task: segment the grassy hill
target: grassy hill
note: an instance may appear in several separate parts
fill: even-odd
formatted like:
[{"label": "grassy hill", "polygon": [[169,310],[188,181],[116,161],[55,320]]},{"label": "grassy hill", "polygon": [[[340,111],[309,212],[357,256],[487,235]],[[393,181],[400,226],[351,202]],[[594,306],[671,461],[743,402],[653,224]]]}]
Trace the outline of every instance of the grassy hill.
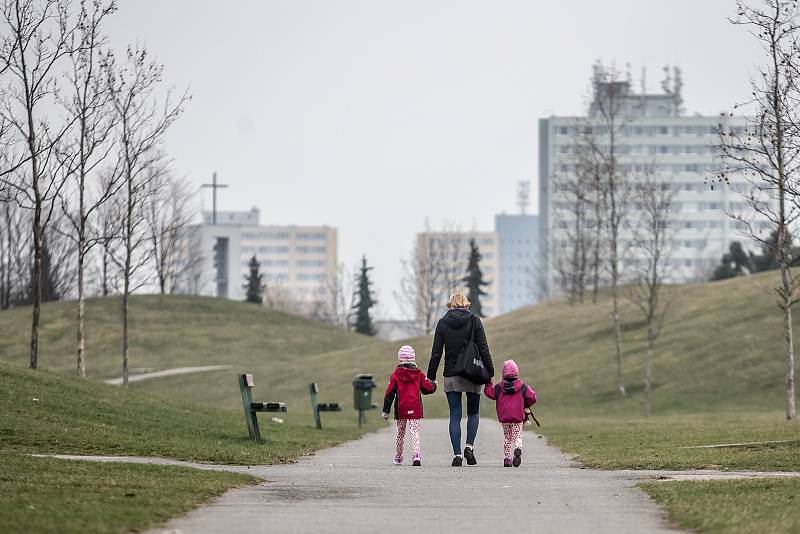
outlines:
[{"label": "grassy hill", "polygon": [[[255,373],[256,397],[285,400],[309,414],[306,384],[314,380],[320,382],[324,399],[345,401],[352,398],[350,382],[355,373],[372,371],[369,367],[361,368],[348,359],[348,355],[364,353],[381,359],[383,345],[373,339],[269,309],[244,303],[205,297],[144,295],[134,297],[131,306],[131,341],[130,364],[132,372],[190,366],[225,364],[233,366],[233,370],[184,375],[132,384],[131,389],[145,389],[184,400],[237,409],[241,403],[235,376],[238,371]],[[96,379],[118,377],[121,373],[121,327],[119,298],[91,299],[87,302],[88,375]],[[74,342],[74,302],[57,302],[43,305],[39,367],[72,373],[75,365]],[[0,360],[26,366],[28,359],[30,309],[22,308],[0,312]],[[332,351],[333,356],[322,358],[317,355]],[[334,382],[338,389],[330,391]]]},{"label": "grassy hill", "polygon": [[[352,374],[372,371],[381,386],[395,364],[394,354],[399,343],[384,343],[317,323],[248,304],[209,298],[178,296],[138,296],[132,303],[131,367],[157,369],[184,366],[230,364],[235,370],[168,377],[133,384],[132,389],[141,389],[210,405],[237,408],[239,401],[233,374],[240,370],[256,374],[256,395],[293,402],[296,408],[308,413],[306,383],[317,380],[322,388],[321,399],[345,402],[350,406]],[[775,279],[774,273],[726,281],[674,287],[674,298],[659,340],[654,365],[653,413],[664,414],[728,411],[781,411],[783,404],[783,359],[781,353],[781,318],[766,287]],[[562,301],[548,302],[487,321],[487,332],[495,361],[516,358],[524,376],[535,386],[541,397],[540,411],[563,415],[633,415],[640,414],[644,331],[640,314],[630,303],[622,302],[626,383],[629,395],[621,400],[615,390],[615,358],[608,294],[597,303],[572,306]],[[90,376],[100,378],[118,376],[120,367],[118,299],[91,299],[87,305]],[[73,303],[49,303],[43,309],[41,366],[70,372],[74,365]],[[0,311],[0,360],[24,364],[27,358],[29,309]],[[411,340],[422,366],[427,364],[430,336]],[[426,412],[433,416],[445,413],[443,399],[426,401]]]}]

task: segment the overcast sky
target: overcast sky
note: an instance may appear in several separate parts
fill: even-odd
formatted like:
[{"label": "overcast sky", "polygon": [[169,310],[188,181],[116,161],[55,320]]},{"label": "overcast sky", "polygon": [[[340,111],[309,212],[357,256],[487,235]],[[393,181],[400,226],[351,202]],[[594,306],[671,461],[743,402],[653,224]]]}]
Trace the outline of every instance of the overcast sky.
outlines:
[{"label": "overcast sky", "polygon": [[[596,59],[630,65],[637,81],[645,65],[649,90],[658,90],[664,64],[683,68],[685,111],[715,115],[748,94],[748,77],[760,55],[750,35],[725,21],[735,10],[734,0],[583,0],[561,1],[379,0],[226,0],[120,0],[120,10],[106,27],[116,47],[138,40],[145,43],[166,67],[166,80],[180,88],[189,86],[194,97],[183,118],[171,129],[167,143],[178,171],[200,186],[215,169],[230,188],[221,192],[220,210],[261,208],[262,224],[327,224],[339,228],[339,260],[351,267],[364,252],[373,266],[382,317],[398,316],[392,294],[398,287],[401,258],[408,256],[416,232],[423,230],[427,217],[434,227],[448,219],[466,229],[492,230],[494,213],[515,211],[515,183],[523,179],[537,183],[537,121],[541,116],[579,114],[584,107],[591,66]],[[210,193],[205,193],[204,205],[210,207]]]}]

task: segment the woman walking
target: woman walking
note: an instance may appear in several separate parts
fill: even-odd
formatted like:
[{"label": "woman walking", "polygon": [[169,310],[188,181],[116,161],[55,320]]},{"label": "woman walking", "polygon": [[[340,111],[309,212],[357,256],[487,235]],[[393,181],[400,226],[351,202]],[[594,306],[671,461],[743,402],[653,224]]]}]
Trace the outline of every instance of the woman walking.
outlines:
[{"label": "woman walking", "polygon": [[484,328],[479,317],[469,310],[470,303],[462,293],[453,293],[447,303],[448,311],[438,322],[435,331],[427,377],[435,382],[437,373],[443,352],[445,357],[443,373],[444,379],[444,388],[448,402],[450,414],[449,433],[454,455],[452,466],[462,466],[461,433],[462,405],[462,393],[466,395],[467,415],[467,433],[463,456],[469,465],[475,465],[474,444],[476,438],[479,422],[480,400],[483,384],[478,384],[454,373],[459,353],[463,350],[468,339],[472,336],[477,347],[482,361],[490,376],[494,377],[494,369]]}]

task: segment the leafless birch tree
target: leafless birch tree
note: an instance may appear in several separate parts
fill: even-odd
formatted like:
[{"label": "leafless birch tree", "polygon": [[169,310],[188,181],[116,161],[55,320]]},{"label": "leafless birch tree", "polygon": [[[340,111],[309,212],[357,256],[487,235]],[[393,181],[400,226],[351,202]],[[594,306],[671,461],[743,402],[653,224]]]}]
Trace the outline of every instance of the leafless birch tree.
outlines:
[{"label": "leafless birch tree", "polygon": [[[62,196],[62,208],[73,228],[68,234],[75,242],[77,249],[77,290],[78,294],[76,334],[77,354],[76,364],[78,376],[86,377],[85,304],[85,271],[87,256],[93,247],[106,237],[90,228],[90,220],[98,209],[117,192],[122,183],[118,174],[112,174],[111,179],[97,180],[99,167],[103,165],[113,148],[113,131],[117,118],[110,105],[110,94],[106,85],[107,79],[104,69],[106,39],[100,29],[105,18],[116,11],[115,3],[95,1],[89,7],[85,0],[79,6],[77,29],[73,36],[71,67],[67,74],[68,92],[61,100],[62,106],[73,123],[73,127],[64,138],[60,152],[62,167],[72,186],[71,190]],[[98,185],[93,192],[90,186],[93,181]]]},{"label": "leafless birch tree", "polygon": [[647,333],[647,346],[644,358],[644,400],[643,411],[645,416],[649,416],[651,411],[652,369],[656,340],[660,334],[663,322],[671,297],[665,284],[668,279],[671,266],[672,234],[674,214],[673,191],[670,183],[657,180],[650,171],[636,185],[635,211],[637,218],[633,227],[631,261],[635,265],[636,273],[633,282],[624,288],[625,293],[628,298],[641,312],[645,320]]},{"label": "leafless birch tree", "polygon": [[118,170],[124,183],[122,189],[124,200],[121,221],[121,233],[122,253],[121,267],[123,282],[122,303],[123,325],[122,354],[123,358],[123,386],[128,384],[129,336],[129,308],[130,296],[137,287],[133,277],[139,268],[149,261],[147,254],[139,254],[149,237],[144,230],[145,222],[146,196],[150,184],[163,170],[163,156],[160,149],[167,129],[180,115],[190,96],[185,93],[177,99],[173,99],[169,90],[161,103],[156,92],[162,80],[163,66],[151,60],[143,47],[128,47],[124,62],[119,67],[113,59],[107,62],[107,80],[112,104],[117,116]]},{"label": "leafless birch tree", "polygon": [[[731,176],[743,176],[751,186],[741,194],[750,211],[770,221],[771,230],[763,234],[755,228],[747,213],[733,214],[745,227],[744,233],[759,243],[770,247],[780,270],[780,283],[773,288],[783,321],[783,357],[785,364],[785,408],[787,420],[796,419],[795,368],[792,316],[792,308],[797,300],[798,278],[791,268],[796,259],[789,243],[800,213],[798,182],[800,158],[800,50],[798,40],[798,1],[764,0],[755,3],[757,7],[738,1],[737,17],[730,22],[744,27],[758,40],[764,54],[764,64],[758,68],[751,82],[752,92],[749,100],[735,107],[746,114],[749,124],[743,132],[727,125],[724,116],[720,126],[720,150],[725,165],[718,179],[728,182]],[[778,237],[771,244],[768,238],[773,232]]]},{"label": "leafless birch tree", "polygon": [[0,7],[0,23],[6,26],[0,47],[0,67],[6,76],[7,81],[2,88],[0,110],[1,123],[11,125],[22,147],[14,163],[0,173],[6,187],[14,189],[14,195],[23,206],[32,210],[32,242],[34,251],[31,281],[32,299],[32,316],[30,354],[30,368],[37,368],[42,291],[42,255],[45,232],[56,205],[56,200],[65,182],[63,174],[58,172],[54,150],[70,125],[47,117],[47,108],[55,106],[58,90],[57,75],[64,60],[72,51],[72,29],[68,14],[69,3],[65,0],[5,0]]},{"label": "leafless birch tree", "polygon": [[420,332],[430,333],[435,326],[444,296],[446,292],[444,279],[445,257],[438,249],[441,243],[432,237],[427,244],[421,242],[417,239],[407,260],[402,260],[403,270],[399,291],[395,293],[395,298],[406,316],[415,321]]},{"label": "leafless birch tree", "polygon": [[177,282],[180,276],[181,262],[189,259],[181,257],[181,241],[193,216],[192,209],[193,197],[185,180],[178,179],[168,170],[150,182],[151,191],[148,195],[148,204],[146,215],[150,243],[159,290],[162,295],[175,292]]},{"label": "leafless birch tree", "polygon": [[601,189],[604,202],[604,218],[606,249],[612,297],[612,318],[615,340],[617,371],[617,389],[621,395],[625,396],[623,349],[623,343],[619,305],[623,245],[622,240],[623,234],[629,225],[630,212],[629,208],[632,189],[630,177],[626,173],[620,161],[621,152],[620,141],[622,130],[631,120],[629,85],[614,68],[607,68],[597,63],[594,68],[593,83],[593,97],[589,112],[591,127],[591,135],[586,137],[589,146],[599,162],[601,175],[598,185]]}]

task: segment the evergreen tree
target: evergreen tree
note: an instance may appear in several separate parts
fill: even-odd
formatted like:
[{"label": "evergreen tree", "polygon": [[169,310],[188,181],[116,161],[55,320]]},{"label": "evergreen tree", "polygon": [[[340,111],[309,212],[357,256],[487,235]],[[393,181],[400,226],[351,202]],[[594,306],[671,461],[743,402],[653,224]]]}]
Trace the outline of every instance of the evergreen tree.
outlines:
[{"label": "evergreen tree", "polygon": [[482,257],[474,239],[470,239],[470,256],[466,275],[462,281],[467,285],[468,291],[467,297],[470,302],[470,310],[480,317],[484,317],[480,300],[480,297],[487,294],[482,288],[488,286],[488,282],[484,281],[482,273],[479,266],[479,263]]},{"label": "evergreen tree", "polygon": [[371,288],[372,283],[369,279],[369,271],[374,268],[368,267],[366,257],[362,256],[362,264],[357,279],[356,289],[354,293],[354,299],[355,303],[352,309],[356,311],[355,331],[362,334],[372,336],[376,334],[370,315],[370,310],[377,302],[374,298],[374,294]]},{"label": "evergreen tree", "polygon": [[744,250],[740,242],[734,240],[729,247],[729,252],[722,256],[721,264],[715,270],[711,280],[720,280],[744,275],[754,271],[753,262],[754,255],[749,256]]},{"label": "evergreen tree", "polygon": [[263,279],[263,274],[259,273],[260,268],[260,264],[255,255],[254,255],[249,263],[249,275],[245,276],[246,282],[243,287],[246,291],[246,302],[258,304],[263,304],[263,299],[264,288]]}]

